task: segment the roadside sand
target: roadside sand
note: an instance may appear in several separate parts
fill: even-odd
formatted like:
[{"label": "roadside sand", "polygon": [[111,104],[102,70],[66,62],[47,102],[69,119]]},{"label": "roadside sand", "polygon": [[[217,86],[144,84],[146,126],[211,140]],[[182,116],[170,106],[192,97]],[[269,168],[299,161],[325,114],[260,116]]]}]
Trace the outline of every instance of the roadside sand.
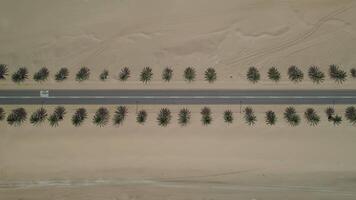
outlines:
[{"label": "roadside sand", "polygon": [[[293,84],[287,80],[286,73],[288,66],[293,65],[301,67],[305,73],[309,65],[318,65],[325,73],[330,64],[337,64],[347,71],[356,65],[355,50],[355,33],[356,25],[354,20],[356,11],[355,1],[350,0],[280,1],[264,1],[260,0],[248,1],[225,0],[221,1],[190,0],[176,1],[155,0],[147,2],[137,1],[61,1],[51,2],[40,0],[34,2],[5,0],[0,3],[0,62],[10,65],[10,74],[20,66],[28,66],[31,78],[35,71],[44,66],[48,67],[52,74],[52,79],[48,83],[40,84],[29,81],[18,86],[10,81],[1,81],[0,89],[47,88],[164,88],[221,88],[258,89],[271,88],[276,89],[289,88],[293,89],[308,88],[355,88],[355,80],[349,79],[344,85],[338,85],[328,79],[322,85],[314,85],[307,77],[303,83]],[[91,81],[79,84],[74,81],[74,75],[81,66],[88,66],[92,71]],[[263,81],[254,85],[247,82],[245,77],[246,71],[252,65],[260,69]],[[154,79],[150,84],[145,85],[138,81],[138,76],[142,68],[147,66],[153,67]],[[61,67],[68,67],[71,72],[70,80],[60,84],[53,82],[53,75]],[[270,66],[277,66],[284,77],[278,85],[267,80],[266,73]],[[188,65],[197,69],[197,81],[191,84],[185,83],[181,75]],[[203,71],[209,67],[215,67],[218,73],[218,81],[212,85],[203,80]],[[174,77],[171,83],[161,82],[161,73],[165,66],[171,66],[174,70]],[[132,76],[126,83],[119,82],[117,78],[119,70],[126,66],[131,68]],[[105,67],[111,71],[111,80],[104,83],[98,82],[98,76]]]},{"label": "roadside sand", "polygon": [[[50,128],[47,124],[35,128],[27,122],[20,128],[9,127],[5,122],[1,122],[0,145],[0,176],[1,184],[0,195],[8,199],[46,199],[50,197],[68,199],[184,199],[234,199],[238,197],[252,199],[300,198],[353,199],[355,195],[356,160],[354,156],[356,137],[354,127],[344,120],[340,127],[335,127],[327,121],[323,111],[327,106],[315,106],[322,119],[321,124],[316,127],[309,127],[302,119],[302,125],[291,129],[282,119],[281,113],[287,105],[275,106],[253,106],[259,120],[254,128],[245,125],[239,112],[239,106],[211,106],[214,119],[212,125],[205,127],[201,125],[199,112],[202,106],[188,105],[193,114],[191,124],[186,127],[179,127],[176,116],[181,106],[167,106],[173,113],[172,123],[166,128],[159,127],[154,119],[162,106],[142,105],[138,108],[145,108],[149,113],[147,124],[139,125],[134,121],[135,106],[130,104],[128,117],[123,126],[117,127],[110,125],[104,128],[95,127],[89,119],[81,128],[74,128],[70,123],[70,117],[77,106],[67,106],[69,113],[59,128]],[[269,109],[275,110],[280,120],[276,126],[269,127],[263,123],[264,112]],[[222,112],[228,108],[235,112],[236,122],[228,126],[222,121]],[[90,105],[88,108],[90,120],[98,106]],[[336,106],[337,113],[342,114],[346,106]],[[307,106],[296,106],[298,112],[303,113]],[[32,106],[24,106],[30,112],[36,108]],[[6,111],[15,106],[5,106]],[[109,106],[112,114],[114,106]],[[5,189],[10,186],[18,189]]]}]

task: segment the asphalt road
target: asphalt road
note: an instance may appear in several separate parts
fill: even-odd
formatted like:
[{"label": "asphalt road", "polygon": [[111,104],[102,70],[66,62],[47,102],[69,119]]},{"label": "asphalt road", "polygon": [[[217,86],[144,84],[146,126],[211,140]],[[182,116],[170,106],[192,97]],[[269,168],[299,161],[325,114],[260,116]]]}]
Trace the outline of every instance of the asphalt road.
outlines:
[{"label": "asphalt road", "polygon": [[356,104],[356,90],[49,90],[49,97],[40,97],[40,90],[0,90],[0,105],[3,104]]}]

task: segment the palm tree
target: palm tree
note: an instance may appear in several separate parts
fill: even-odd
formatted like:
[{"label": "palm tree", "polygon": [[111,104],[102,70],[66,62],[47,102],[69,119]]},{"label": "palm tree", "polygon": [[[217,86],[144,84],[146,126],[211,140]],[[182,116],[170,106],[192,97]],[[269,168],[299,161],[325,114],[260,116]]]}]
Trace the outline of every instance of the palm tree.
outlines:
[{"label": "palm tree", "polygon": [[300,121],[300,117],[296,112],[295,108],[293,107],[287,107],[284,113],[284,117],[288,123],[292,126],[296,126],[299,125]]},{"label": "palm tree", "polygon": [[327,116],[329,121],[330,121],[332,117],[333,117],[335,113],[335,109],[331,107],[327,107],[329,108],[326,108],[325,113]]},{"label": "palm tree", "polygon": [[93,123],[98,126],[102,127],[106,125],[108,123],[110,115],[109,117],[109,111],[108,109],[104,107],[100,107],[96,112],[93,118]]},{"label": "palm tree", "polygon": [[144,83],[146,84],[150,81],[151,81],[153,74],[152,69],[149,67],[145,67],[141,72],[140,76],[140,80]]},{"label": "palm tree", "polygon": [[202,117],[201,120],[203,125],[209,125],[212,121],[211,112],[210,108],[206,107],[204,107],[203,109],[202,107],[201,113]]},{"label": "palm tree", "polygon": [[162,108],[159,113],[157,117],[158,125],[159,125],[163,127],[167,126],[170,122],[171,118],[171,113],[169,109],[167,108]]},{"label": "palm tree", "polygon": [[356,124],[356,108],[353,106],[349,106],[351,107],[347,107],[345,111],[345,116],[347,120],[349,120],[350,123],[355,124]]},{"label": "palm tree", "polygon": [[[350,71],[351,77],[356,78],[356,68],[352,68]],[[1,77],[1,69],[0,71],[0,77]],[[0,78],[0,79],[1,79],[1,78]]]},{"label": "palm tree", "polygon": [[124,81],[125,81],[130,77],[130,73],[131,73],[129,68],[127,67],[123,67],[125,68],[122,68],[119,74],[119,80]]},{"label": "palm tree", "polygon": [[311,66],[308,71],[308,75],[311,80],[312,80],[312,82],[317,84],[322,83],[325,79],[325,74],[321,71],[320,70],[317,66]]},{"label": "palm tree", "polygon": [[82,67],[77,73],[76,76],[76,80],[79,82],[81,82],[89,79],[90,75],[90,69],[86,67]]},{"label": "palm tree", "polygon": [[85,108],[79,108],[79,110],[78,108],[72,117],[72,124],[77,127],[81,125],[87,117],[87,112]]},{"label": "palm tree", "polygon": [[66,80],[68,78],[69,74],[69,70],[66,68],[61,68],[55,75],[55,80],[59,82],[62,81]]},{"label": "palm tree", "polygon": [[304,76],[303,72],[297,67],[295,66],[291,66],[290,68],[289,66],[288,72],[288,76],[291,81],[295,83],[300,82],[303,80]]},{"label": "palm tree", "polygon": [[276,82],[278,82],[280,80],[281,76],[281,75],[277,68],[273,67],[271,67],[268,72],[268,78],[273,81]]},{"label": "palm tree", "polygon": [[217,74],[214,68],[208,68],[205,72],[204,77],[205,75],[205,80],[209,82],[210,83],[214,83],[212,82],[216,81],[217,77]]},{"label": "palm tree", "polygon": [[342,121],[342,117],[338,115],[334,115],[336,116],[332,117],[332,120],[330,121],[332,121],[334,125],[340,125]]},{"label": "palm tree", "polygon": [[304,116],[307,121],[310,124],[308,125],[314,126],[318,125],[319,121],[320,123],[320,118],[319,116],[313,108],[309,108],[304,112]]},{"label": "palm tree", "polygon": [[147,118],[147,112],[145,110],[142,110],[138,111],[136,118],[136,121],[140,124],[144,124],[146,122]]},{"label": "palm tree", "polygon": [[196,74],[195,69],[191,67],[189,67],[185,69],[184,72],[184,77],[186,81],[191,82],[195,80]]},{"label": "palm tree", "polygon": [[66,112],[65,108],[61,106],[57,106],[54,111],[48,118],[49,124],[53,127],[58,126],[60,121],[62,121],[64,118],[64,114],[65,116]]},{"label": "palm tree", "polygon": [[37,72],[33,75],[33,79],[37,82],[42,82],[46,80],[47,80],[47,79],[49,75],[49,70],[45,67],[42,68]]},{"label": "palm tree", "polygon": [[233,121],[234,117],[233,116],[233,112],[231,110],[228,110],[224,111],[224,113],[223,118],[224,116],[224,121],[229,124],[231,124]]},{"label": "palm tree", "polygon": [[169,82],[173,76],[173,70],[171,68],[167,67],[163,70],[162,75],[162,79],[167,82]]},{"label": "palm tree", "polygon": [[128,111],[128,109],[124,106],[118,106],[115,112],[114,119],[114,124],[117,125],[122,125],[127,115]]},{"label": "palm tree", "polygon": [[257,83],[260,79],[260,74],[258,70],[256,70],[258,69],[254,67],[250,67],[248,70],[246,75],[248,80],[252,82],[253,83]]},{"label": "palm tree", "polygon": [[265,120],[267,125],[275,125],[277,121],[277,118],[275,112],[274,112],[270,110],[266,112]]},{"label": "palm tree", "polygon": [[3,64],[0,64],[0,80],[5,80],[7,75],[8,75],[8,70],[7,65]]},{"label": "palm tree", "polygon": [[45,109],[41,107],[42,108],[40,108],[33,113],[30,118],[30,123],[34,125],[38,125],[45,121],[47,117],[48,114],[47,113],[46,109]]},{"label": "palm tree", "polygon": [[346,82],[347,74],[347,73],[339,68],[339,66],[333,64],[329,66],[329,75],[331,79],[340,84],[344,82],[345,80]]},{"label": "palm tree", "polygon": [[0,109],[0,121],[4,120],[5,116],[5,112],[3,108],[1,106]]},{"label": "palm tree", "polygon": [[255,114],[254,113],[253,109],[250,107],[246,107],[244,111],[244,118],[246,123],[251,126],[254,125],[255,125],[255,124],[257,120],[257,118]]},{"label": "palm tree", "polygon": [[11,113],[8,115],[7,120],[8,124],[11,125],[18,126],[22,124],[26,119],[27,117],[27,113],[25,109],[23,108],[16,108],[18,109],[13,109]]},{"label": "palm tree", "polygon": [[104,81],[108,79],[109,75],[109,71],[105,69],[106,70],[103,70],[99,76],[99,79],[102,81]]},{"label": "palm tree", "polygon": [[13,82],[18,83],[24,82],[27,78],[28,80],[28,72],[27,68],[23,67],[22,67],[17,70],[19,71],[16,71],[16,72],[12,74],[12,78]]},{"label": "palm tree", "polygon": [[182,109],[181,109],[178,115],[178,123],[182,126],[184,126],[188,124],[190,120],[191,116],[191,114],[190,110],[186,109],[188,108],[184,108]]}]

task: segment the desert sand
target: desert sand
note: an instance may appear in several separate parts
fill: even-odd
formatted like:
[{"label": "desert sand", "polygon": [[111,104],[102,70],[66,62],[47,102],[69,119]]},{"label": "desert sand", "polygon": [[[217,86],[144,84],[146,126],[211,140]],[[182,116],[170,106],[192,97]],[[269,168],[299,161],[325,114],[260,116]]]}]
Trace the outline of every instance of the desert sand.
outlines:
[{"label": "desert sand", "polygon": [[[190,0],[168,1],[164,0],[144,1],[94,1],[86,0],[49,2],[44,0],[29,1],[19,1],[3,0],[0,7],[0,62],[9,65],[11,74],[21,65],[29,68],[30,76],[41,67],[46,66],[52,73],[52,79],[44,84],[36,83],[32,80],[20,85],[14,84],[10,80],[1,82],[0,88],[12,89],[29,88],[144,88],[213,88],[256,89],[271,88],[276,89],[289,88],[293,89],[308,88],[354,88],[356,81],[351,79],[342,85],[336,84],[328,78],[323,84],[315,85],[306,76],[304,82],[299,84],[291,84],[286,75],[287,69],[290,65],[296,65],[306,73],[309,66],[316,65],[326,72],[330,64],[337,64],[348,72],[356,65],[355,50],[355,33],[356,25],[354,21],[356,11],[355,0],[314,0],[284,1],[260,0],[246,1],[226,0],[220,1]],[[92,72],[91,80],[80,84],[74,81],[74,75],[81,66],[88,66]],[[260,69],[262,80],[257,84],[248,83],[245,77],[246,71],[252,65]],[[138,76],[142,68],[152,66],[154,74],[153,80],[148,86],[140,82]],[[61,67],[68,67],[71,72],[70,80],[60,83],[53,81],[53,74]],[[275,84],[267,79],[266,72],[272,65],[279,68],[283,76],[279,84]],[[183,80],[182,73],[187,66],[195,67],[198,75],[194,83],[188,84]],[[218,74],[218,82],[209,85],[203,78],[203,71],[209,67],[214,67]],[[167,66],[174,68],[174,78],[169,84],[161,81],[161,72]],[[122,83],[117,80],[118,73],[122,67],[130,67],[132,75],[128,82]],[[104,83],[97,80],[102,69],[108,69],[111,74],[110,80]]]},{"label": "desert sand", "polygon": [[[239,106],[223,105],[212,105],[213,123],[208,126],[201,125],[199,112],[202,106],[186,105],[192,112],[192,121],[186,128],[177,124],[177,113],[182,106],[140,105],[138,109],[147,109],[149,118],[145,125],[138,125],[135,120],[136,106],[128,106],[129,110],[128,117],[122,126],[109,125],[103,128],[97,127],[90,122],[97,106],[87,105],[89,116],[83,126],[76,128],[71,125],[70,116],[78,106],[66,106],[69,114],[58,128],[50,128],[47,123],[36,127],[30,125],[28,121],[21,127],[12,127],[1,121],[0,160],[0,195],[8,199],[116,199],[234,199],[238,198],[249,199],[312,199],[316,198],[331,199],[353,199],[355,195],[356,160],[354,154],[356,138],[355,127],[345,121],[339,127],[335,127],[328,122],[323,112],[326,106],[314,106],[321,117],[321,123],[316,127],[309,127],[303,118],[300,126],[292,128],[282,118],[282,112],[287,105],[275,106],[253,106],[258,119],[256,126],[250,127],[244,123]],[[161,107],[168,107],[172,112],[172,122],[164,128],[158,126],[155,118]],[[276,126],[270,127],[264,124],[264,112],[270,109],[275,110],[279,120]],[[229,125],[223,122],[222,113],[227,107],[234,112],[235,122]],[[300,115],[309,105],[295,106]],[[24,106],[30,114],[39,106]],[[336,113],[343,114],[344,106],[336,106]],[[110,104],[111,115],[116,106]],[[7,111],[17,106],[6,106]],[[50,112],[53,107],[46,106]]]},{"label": "desert sand", "polygon": [[[51,70],[51,79],[42,84],[29,80],[19,85],[12,83],[10,78],[0,82],[0,89],[110,88],[125,89],[206,89],[213,88],[236,89],[355,89],[356,81],[350,78],[343,84],[337,84],[328,78],[320,85],[313,84],[306,76],[302,83],[294,84],[287,80],[286,72],[289,65],[295,65],[306,71],[310,65],[318,65],[326,74],[329,64],[337,64],[347,71],[356,66],[356,22],[356,0],[297,0],[293,1],[271,0],[152,0],[148,1],[126,0],[106,0],[102,1],[86,0],[58,1],[34,0],[0,0],[0,63],[8,64],[11,75],[19,66],[27,66],[31,75],[41,67],[45,66]],[[296,199],[356,199],[356,189],[355,126],[345,121],[337,128],[328,122],[323,112],[326,106],[295,106],[300,114],[308,107],[315,107],[322,118],[318,127],[309,127],[303,118],[301,126],[292,128],[282,120],[282,112],[287,105],[267,105],[253,106],[258,118],[257,126],[249,127],[243,121],[239,105],[212,105],[213,123],[205,127],[201,125],[199,110],[204,106],[138,105],[150,112],[146,125],[140,125],[135,122],[135,106],[129,106],[129,115],[123,126],[117,127],[110,125],[103,128],[96,127],[90,122],[93,114],[99,106],[86,106],[90,113],[88,120],[78,129],[71,125],[69,116],[78,106],[67,106],[69,113],[64,122],[57,128],[50,128],[48,124],[35,127],[26,122],[22,127],[11,127],[4,121],[0,122],[0,199],[12,200],[27,199],[123,200],[214,199],[269,199],[273,200]],[[169,107],[173,112],[172,124],[165,128],[159,127],[154,119],[160,107]],[[193,112],[192,122],[186,127],[180,127],[177,123],[177,111],[183,107],[189,107]],[[244,75],[252,64],[260,70],[263,79],[256,84],[248,83]],[[90,80],[80,84],[74,81],[74,75],[81,66],[88,66],[92,72]],[[145,66],[153,67],[154,80],[146,85],[138,81],[138,75]],[[264,112],[270,109],[276,111],[279,118],[277,125],[270,127],[262,123]],[[69,67],[71,74],[68,81],[56,83],[52,76],[60,67]],[[270,66],[277,66],[282,74],[282,79],[278,84],[267,80],[266,72]],[[182,79],[182,72],[188,66],[193,66],[197,71],[197,80],[189,84]],[[219,79],[212,85],[203,80],[203,71],[209,67],[215,67]],[[161,81],[161,71],[167,66],[174,68],[174,78],[169,84]],[[235,122],[229,126],[222,121],[222,113],[226,108],[235,111]],[[132,75],[126,83],[117,80],[118,71],[125,66],[130,67]],[[98,81],[98,76],[103,69],[109,69],[111,78],[105,82]],[[340,115],[348,105],[340,105],[335,107]],[[31,113],[39,106],[24,106]],[[7,111],[18,106],[2,106]],[[111,115],[115,105],[110,105]],[[45,106],[51,111],[54,106]]]}]

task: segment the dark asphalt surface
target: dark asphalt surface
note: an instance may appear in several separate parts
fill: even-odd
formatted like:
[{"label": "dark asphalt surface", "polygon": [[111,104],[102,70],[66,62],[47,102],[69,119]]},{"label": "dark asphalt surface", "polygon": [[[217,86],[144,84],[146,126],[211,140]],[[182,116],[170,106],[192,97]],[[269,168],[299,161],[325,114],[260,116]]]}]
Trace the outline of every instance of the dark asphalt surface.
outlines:
[{"label": "dark asphalt surface", "polygon": [[40,97],[40,90],[0,90],[0,104],[356,104],[356,90],[49,90],[49,97]]}]

